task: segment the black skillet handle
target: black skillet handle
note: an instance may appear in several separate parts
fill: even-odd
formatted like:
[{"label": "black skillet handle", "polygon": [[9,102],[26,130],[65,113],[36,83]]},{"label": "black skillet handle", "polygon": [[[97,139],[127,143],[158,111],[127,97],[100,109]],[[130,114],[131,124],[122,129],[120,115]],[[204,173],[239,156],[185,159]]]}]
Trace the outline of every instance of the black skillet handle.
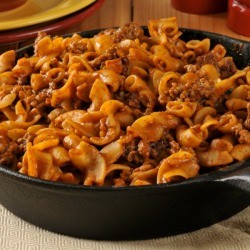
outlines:
[{"label": "black skillet handle", "polygon": [[228,185],[235,188],[240,190],[246,194],[246,200],[247,198],[250,206],[250,161],[248,160],[240,164],[240,166],[231,171],[225,175],[224,175],[217,181],[223,182]]}]

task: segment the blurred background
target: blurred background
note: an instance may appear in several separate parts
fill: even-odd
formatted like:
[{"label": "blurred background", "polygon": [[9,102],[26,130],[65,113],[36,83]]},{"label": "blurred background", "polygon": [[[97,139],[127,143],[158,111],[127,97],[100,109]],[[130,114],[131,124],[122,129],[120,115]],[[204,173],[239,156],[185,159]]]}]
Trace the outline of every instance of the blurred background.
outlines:
[{"label": "blurred background", "polygon": [[[228,0],[186,0],[188,1],[178,0],[89,0],[76,1],[72,0],[45,0],[41,1],[31,0],[27,0],[24,4],[14,9],[0,12],[0,53],[9,49],[16,49],[32,43],[38,31],[44,31],[49,34],[58,35],[80,31],[120,26],[133,20],[141,25],[147,25],[148,19],[155,19],[176,16],[178,21],[179,27],[183,27],[202,30],[209,31],[240,39],[250,41],[250,36],[245,36],[234,30],[229,27],[227,22],[228,14]],[[31,4],[36,7],[34,13],[29,13],[28,9]],[[246,27],[243,26],[244,30],[250,29],[248,23]],[[241,0],[229,0],[232,6],[233,2]],[[195,8],[190,5],[190,2],[194,4]],[[205,11],[201,12],[201,8],[205,8]],[[39,1],[41,6],[35,4]],[[249,2],[248,0],[242,0],[242,1]],[[243,19],[249,23],[247,19]],[[26,10],[26,16],[24,15]]]}]

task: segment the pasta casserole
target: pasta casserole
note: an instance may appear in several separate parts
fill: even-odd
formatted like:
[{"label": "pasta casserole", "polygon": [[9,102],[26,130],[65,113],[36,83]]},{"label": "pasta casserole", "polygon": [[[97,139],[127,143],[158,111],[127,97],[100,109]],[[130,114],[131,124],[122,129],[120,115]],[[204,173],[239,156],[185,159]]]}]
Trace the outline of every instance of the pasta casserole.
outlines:
[{"label": "pasta casserole", "polygon": [[210,39],[183,41],[175,17],[148,21],[148,32],[135,23],[129,23],[121,27],[105,29],[92,37],[84,37],[76,33],[69,37],[52,37],[44,33],[39,33],[34,45],[34,53],[17,59],[14,50],[4,52],[0,58],[0,163],[24,174],[46,180],[85,185],[134,186],[177,182],[192,178],[206,172],[227,166],[235,162],[250,159],[250,68],[238,69],[222,44],[210,46]]}]

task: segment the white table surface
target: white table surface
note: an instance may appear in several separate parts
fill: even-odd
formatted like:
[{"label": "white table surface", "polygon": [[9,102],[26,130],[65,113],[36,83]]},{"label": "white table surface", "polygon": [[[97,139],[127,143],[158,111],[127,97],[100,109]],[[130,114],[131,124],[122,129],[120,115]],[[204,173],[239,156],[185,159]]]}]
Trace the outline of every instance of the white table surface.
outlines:
[{"label": "white table surface", "polygon": [[80,239],[52,233],[30,224],[17,217],[0,205],[0,249],[3,250],[55,250],[59,249],[60,250],[101,250],[105,249],[114,250],[120,250],[159,249],[169,249],[173,250],[178,249],[197,249],[208,250],[212,249],[217,250],[224,249],[222,250],[237,249],[244,250],[250,249],[250,206],[239,213],[226,220],[203,229],[190,233],[174,236],[156,239],[137,241],[109,242],[111,241],[99,241]]}]

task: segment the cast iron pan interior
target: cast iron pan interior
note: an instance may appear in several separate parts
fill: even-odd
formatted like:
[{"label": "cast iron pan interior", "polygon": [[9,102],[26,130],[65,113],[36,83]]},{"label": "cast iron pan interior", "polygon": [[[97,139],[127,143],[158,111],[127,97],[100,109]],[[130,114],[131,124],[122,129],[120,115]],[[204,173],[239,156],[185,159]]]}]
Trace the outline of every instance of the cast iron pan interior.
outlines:
[{"label": "cast iron pan interior", "polygon": [[[144,239],[174,235],[188,232],[203,228],[225,219],[237,213],[250,205],[250,159],[242,163],[238,163],[217,171],[205,174],[198,177],[180,183],[135,187],[124,187],[120,188],[110,187],[98,187],[62,184],[37,179],[18,173],[0,165],[0,203],[14,214],[28,222],[51,231],[62,234],[90,239],[109,240],[125,240]],[[210,38],[213,46],[218,43],[224,44],[229,54],[233,57],[239,69],[250,64],[250,45],[246,42],[207,32],[187,29],[181,29],[184,33],[182,37],[184,40]],[[33,53],[33,47],[26,47],[16,52],[18,57]],[[81,32],[84,37],[91,37],[99,31]]]}]

